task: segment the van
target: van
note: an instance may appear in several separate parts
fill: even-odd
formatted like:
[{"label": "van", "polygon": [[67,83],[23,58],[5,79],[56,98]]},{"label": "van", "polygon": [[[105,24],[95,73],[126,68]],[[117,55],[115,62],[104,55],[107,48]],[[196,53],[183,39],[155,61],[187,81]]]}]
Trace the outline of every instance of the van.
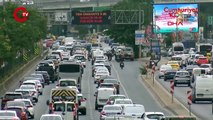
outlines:
[{"label": "van", "polygon": [[205,75],[208,73],[209,69],[207,68],[193,68],[192,75],[192,82],[196,81],[196,77],[198,76]]},{"label": "van", "polygon": [[77,113],[76,111],[76,109],[77,111],[76,106],[74,102],[62,101],[57,101],[59,102],[54,102],[53,109],[54,107],[54,114],[58,114],[62,116],[63,120],[77,120],[78,116],[76,113]]},{"label": "van", "polygon": [[195,101],[211,101],[213,97],[213,75],[205,75],[201,76],[198,76],[192,89],[192,102],[195,103],[197,102]]},{"label": "van", "polygon": [[95,108],[97,111],[99,107],[103,107],[106,103],[107,102],[110,95],[114,95],[116,93],[114,89],[115,88],[98,88],[98,89],[94,96],[96,97],[95,102]]}]

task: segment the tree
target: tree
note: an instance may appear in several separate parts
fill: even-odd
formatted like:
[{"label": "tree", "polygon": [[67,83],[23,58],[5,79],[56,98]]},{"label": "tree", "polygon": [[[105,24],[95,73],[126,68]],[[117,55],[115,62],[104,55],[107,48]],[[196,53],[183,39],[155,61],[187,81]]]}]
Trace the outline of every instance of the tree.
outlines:
[{"label": "tree", "polygon": [[[3,37],[0,38],[1,41],[4,41],[0,46],[3,46],[9,48],[7,49],[11,48],[13,49],[10,49],[10,54],[17,54],[16,53],[16,52],[24,49],[27,50],[34,48],[34,43],[35,43],[41,40],[40,39],[46,35],[46,33],[47,27],[46,29],[47,20],[42,16],[40,14],[36,9],[27,7],[27,11],[28,11],[30,15],[27,21],[23,23],[20,23],[14,20],[13,15],[14,10],[18,7],[16,4],[13,4],[9,2],[5,6],[5,10],[3,10],[1,17],[0,15],[2,21],[0,23],[1,28],[2,32],[1,34],[5,37]],[[6,55],[2,56],[0,56],[0,58],[3,58],[4,59]],[[22,15],[21,14],[19,11],[18,16]],[[14,56],[9,56],[12,58],[14,58]],[[3,48],[0,48],[0,52],[1,50]],[[9,54],[8,52],[4,52],[8,54]],[[5,40],[6,38],[7,40],[7,41]]]}]

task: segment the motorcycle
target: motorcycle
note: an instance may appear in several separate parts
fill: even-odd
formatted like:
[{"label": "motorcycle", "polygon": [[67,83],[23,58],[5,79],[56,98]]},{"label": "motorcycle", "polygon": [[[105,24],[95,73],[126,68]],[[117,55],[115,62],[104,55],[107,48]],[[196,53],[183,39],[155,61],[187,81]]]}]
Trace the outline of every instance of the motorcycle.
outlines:
[{"label": "motorcycle", "polygon": [[122,61],[120,64],[120,68],[123,69],[124,67],[124,63]]}]

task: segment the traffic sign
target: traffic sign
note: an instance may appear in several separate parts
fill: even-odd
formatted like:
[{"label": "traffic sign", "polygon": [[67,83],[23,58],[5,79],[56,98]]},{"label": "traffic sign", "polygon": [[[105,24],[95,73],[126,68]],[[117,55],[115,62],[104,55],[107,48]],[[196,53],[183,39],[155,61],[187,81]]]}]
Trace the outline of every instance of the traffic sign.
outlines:
[{"label": "traffic sign", "polygon": [[143,30],[136,30],[135,33],[135,45],[141,45],[145,43],[145,31]]},{"label": "traffic sign", "polygon": [[191,105],[192,103],[192,91],[190,90],[188,91],[187,92],[187,101],[188,105]]},{"label": "traffic sign", "polygon": [[174,80],[170,81],[170,93],[173,94],[174,92],[174,81],[172,81]]},{"label": "traffic sign", "polygon": [[213,25],[213,16],[208,16],[208,25]]}]

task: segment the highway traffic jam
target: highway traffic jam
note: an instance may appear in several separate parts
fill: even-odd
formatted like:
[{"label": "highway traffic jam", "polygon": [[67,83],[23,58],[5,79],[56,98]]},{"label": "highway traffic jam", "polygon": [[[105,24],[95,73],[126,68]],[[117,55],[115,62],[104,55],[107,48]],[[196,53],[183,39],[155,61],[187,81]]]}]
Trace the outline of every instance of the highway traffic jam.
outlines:
[{"label": "highway traffic jam", "polygon": [[[155,111],[151,112],[146,110],[145,106],[142,104],[135,103],[132,99],[127,96],[125,91],[120,82],[114,75],[112,68],[112,61],[113,55],[119,66],[122,72],[125,70],[124,60],[134,61],[134,53],[132,48],[127,46],[121,45],[117,43],[111,43],[107,44],[103,42],[91,43],[76,40],[71,37],[59,37],[50,47],[49,53],[44,60],[40,61],[33,72],[29,75],[24,77],[15,91],[6,92],[2,98],[0,114],[0,120],[26,120],[30,119],[41,120],[77,120],[82,119],[82,117],[88,114],[88,101],[90,98],[85,98],[85,95],[81,92],[86,88],[82,86],[82,81],[85,81],[84,75],[89,71],[89,77],[91,74],[93,86],[96,88],[94,95],[94,100],[91,108],[98,112],[98,117],[95,116],[92,120],[108,120],[112,119],[129,120],[137,119],[148,120],[165,120],[167,113],[165,114],[161,111]],[[195,54],[196,55],[190,54],[186,62],[182,58],[181,54],[172,56],[170,61],[165,65],[161,65],[159,72],[159,78],[164,78],[165,81],[174,78],[174,82],[175,86],[182,83],[192,86],[191,78],[190,75],[194,75],[193,80],[199,88],[204,85],[205,89],[212,86],[211,79],[210,81],[211,76],[205,74],[209,73],[209,64],[203,64],[204,60],[198,60],[207,58],[203,56]],[[206,94],[196,91],[196,94],[193,98],[194,101],[202,99],[200,97]],[[39,111],[38,107],[48,108],[42,115],[35,117]],[[200,67],[195,67],[194,63],[199,63]],[[204,79],[209,82],[205,84],[201,82],[205,80],[198,79]],[[186,70],[181,70],[179,69],[185,65]],[[48,97],[48,100],[43,99],[44,95]],[[191,54],[195,49],[190,49]],[[51,91],[46,95],[48,89]],[[45,101],[46,106],[41,103]],[[198,88],[194,90],[199,90]]]}]

